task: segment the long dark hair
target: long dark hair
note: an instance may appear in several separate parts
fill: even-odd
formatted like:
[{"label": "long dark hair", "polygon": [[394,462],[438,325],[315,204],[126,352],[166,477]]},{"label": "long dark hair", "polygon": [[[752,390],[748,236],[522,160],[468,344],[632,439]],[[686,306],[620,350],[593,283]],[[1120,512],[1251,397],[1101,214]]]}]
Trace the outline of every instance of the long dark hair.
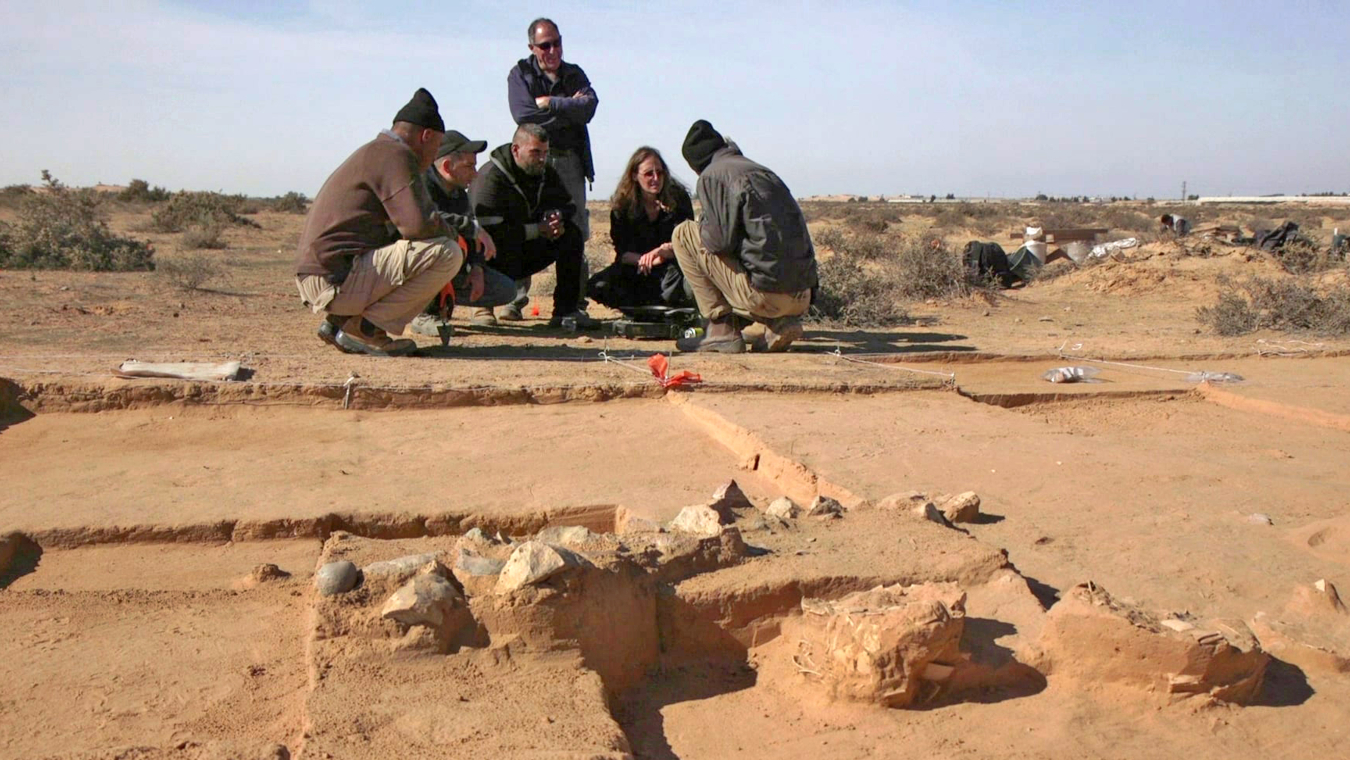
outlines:
[{"label": "long dark hair", "polygon": [[642,211],[641,206],[642,193],[636,179],[637,170],[641,163],[654,156],[660,164],[664,174],[664,183],[658,198],[663,205],[672,210],[691,203],[688,191],[677,179],[672,176],[664,159],[656,149],[648,146],[642,146],[637,149],[629,159],[615,191],[611,198],[611,208],[621,210],[631,218],[637,218]]}]

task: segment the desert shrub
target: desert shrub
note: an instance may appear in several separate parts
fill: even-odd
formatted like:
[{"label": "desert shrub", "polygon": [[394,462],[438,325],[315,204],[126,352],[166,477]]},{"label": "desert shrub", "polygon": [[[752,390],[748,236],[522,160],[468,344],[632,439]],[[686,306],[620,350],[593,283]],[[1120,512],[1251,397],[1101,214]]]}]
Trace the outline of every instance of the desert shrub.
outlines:
[{"label": "desert shrub", "polygon": [[213,221],[203,224],[194,224],[186,229],[179,238],[183,248],[192,250],[199,249],[222,249],[227,247],[223,238],[224,226],[218,222]]},{"label": "desert shrub", "polygon": [[1320,292],[1310,285],[1295,279],[1279,280],[1256,277],[1238,283],[1223,279],[1216,305],[1197,308],[1196,318],[1202,324],[1225,336],[1241,335],[1260,329],[1313,333],[1336,336],[1350,334],[1350,287],[1338,284]]},{"label": "desert shrub", "polygon": [[1300,235],[1274,252],[1275,257],[1286,271],[1296,274],[1312,273],[1326,271],[1344,266],[1346,259],[1343,251],[1333,251],[1329,247],[1323,248],[1306,236]]},{"label": "desert shrub", "polygon": [[43,170],[45,192],[28,194],[20,203],[18,220],[13,224],[0,224],[0,268],[29,269],[65,269],[99,271],[151,270],[155,268],[152,247],[146,242],[116,235],[109,228],[99,195],[91,190],[71,190]]},{"label": "desert shrub", "polygon": [[304,194],[292,190],[284,195],[271,200],[270,205],[271,210],[282,213],[304,214],[307,212],[310,201]]},{"label": "desert shrub", "polygon": [[869,265],[855,257],[837,254],[819,261],[820,286],[817,299],[811,310],[812,318],[819,321],[831,321],[854,327],[880,327],[906,323],[910,319],[899,297],[899,274],[894,267]]},{"label": "desert shrub", "polygon": [[827,227],[811,235],[814,245],[818,247],[824,247],[834,251],[846,244],[846,237],[842,231],[836,227]]},{"label": "desert shrub", "polygon": [[239,215],[247,212],[249,201],[242,195],[228,195],[212,192],[196,192],[182,191],[172,195],[166,203],[151,214],[150,229],[160,232],[180,232],[192,225],[206,226],[212,224],[260,227],[256,223]]},{"label": "desert shrub", "polygon": [[158,273],[171,286],[184,290],[201,290],[208,282],[226,280],[226,272],[223,266],[208,254],[198,253],[187,253],[159,262]]},{"label": "desert shrub", "polygon": [[132,179],[125,190],[118,195],[118,200],[129,203],[158,203],[169,199],[170,194],[165,188],[158,186],[151,187],[147,181],[140,179]]},{"label": "desert shrub", "polygon": [[32,190],[28,185],[16,184],[0,188],[0,206],[7,207],[13,207],[18,205],[26,198],[34,194]]}]

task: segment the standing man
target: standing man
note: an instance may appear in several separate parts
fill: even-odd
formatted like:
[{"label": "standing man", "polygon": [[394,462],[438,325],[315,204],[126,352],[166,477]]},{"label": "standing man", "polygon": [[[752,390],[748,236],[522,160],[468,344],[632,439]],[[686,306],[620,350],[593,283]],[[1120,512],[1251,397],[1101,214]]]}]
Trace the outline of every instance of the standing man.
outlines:
[{"label": "standing man", "polygon": [[596,329],[600,324],[576,307],[582,288],[581,273],[584,257],[584,242],[574,220],[574,206],[557,172],[548,162],[550,146],[548,133],[541,126],[526,123],[518,127],[511,142],[491,151],[489,163],[473,182],[471,193],[475,214],[497,245],[494,267],[517,282],[552,265],[557,266],[551,327],[562,327],[572,323],[577,329]]},{"label": "standing man", "polygon": [[697,191],[704,212],[700,221],[685,221],[676,227],[671,239],[679,265],[708,324],[704,336],[677,340],[678,350],[741,353],[746,349],[739,318],[765,324],[762,342],[756,344],[756,350],[783,351],[803,334],[800,317],[809,308],[811,290],[819,282],[815,254],[803,213],[787,186],[773,171],[744,157],[736,145],[725,140],[705,119],[692,124],[682,148],[683,155],[698,176]]},{"label": "standing man", "polygon": [[318,330],[319,338],[345,352],[385,356],[407,355],[417,347],[413,341],[392,339],[459,270],[464,257],[449,228],[432,204],[423,174],[432,164],[445,130],[436,101],[426,89],[420,89],[395,116],[392,126],[358,149],[326,180],[309,210],[297,250],[296,283],[302,301],[314,311],[328,314]]},{"label": "standing man", "polygon": [[[508,304],[515,296],[515,281],[486,265],[486,261],[496,257],[496,246],[491,236],[475,218],[467,189],[477,175],[477,155],[486,149],[486,141],[472,141],[456,130],[449,130],[444,135],[432,167],[425,174],[431,199],[449,227],[455,230],[467,251],[465,265],[452,282],[455,298],[446,306],[451,310],[456,303],[474,307],[469,323],[480,326],[495,326],[497,322],[491,307]],[[439,337],[448,327],[449,309],[443,316],[438,296],[413,321],[411,327],[414,333]]]},{"label": "standing man", "polygon": [[[594,169],[587,124],[591,121],[598,105],[598,98],[585,73],[579,66],[563,61],[562,39],[556,23],[546,17],[532,21],[528,30],[528,46],[532,55],[519,61],[508,74],[508,97],[511,113],[517,125],[536,124],[544,128],[549,136],[551,160],[576,207],[574,221],[582,235],[583,244],[589,237],[589,215],[586,206],[586,184],[594,181]],[[521,310],[528,301],[529,280],[518,283],[517,300],[503,314],[504,318],[522,318]],[[581,275],[583,293],[587,274],[584,259]]]}]

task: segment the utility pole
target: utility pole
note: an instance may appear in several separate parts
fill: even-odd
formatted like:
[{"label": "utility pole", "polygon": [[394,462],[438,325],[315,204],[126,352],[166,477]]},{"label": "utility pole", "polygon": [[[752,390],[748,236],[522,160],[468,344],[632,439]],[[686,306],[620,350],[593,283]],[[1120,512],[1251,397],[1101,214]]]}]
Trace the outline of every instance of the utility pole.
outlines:
[{"label": "utility pole", "polygon": [[1181,199],[1184,203],[1188,199],[1187,191],[1187,184],[1184,179],[1182,183],[1182,188]]}]

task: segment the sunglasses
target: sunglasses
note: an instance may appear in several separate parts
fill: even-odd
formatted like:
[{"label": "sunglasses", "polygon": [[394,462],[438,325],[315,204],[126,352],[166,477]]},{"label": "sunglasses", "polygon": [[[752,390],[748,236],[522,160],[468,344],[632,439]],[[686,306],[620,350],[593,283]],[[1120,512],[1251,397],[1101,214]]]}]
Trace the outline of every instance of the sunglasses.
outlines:
[{"label": "sunglasses", "polygon": [[545,41],[533,44],[534,47],[545,52],[551,52],[555,47],[560,49],[562,45],[562,41],[560,37],[558,40]]}]

